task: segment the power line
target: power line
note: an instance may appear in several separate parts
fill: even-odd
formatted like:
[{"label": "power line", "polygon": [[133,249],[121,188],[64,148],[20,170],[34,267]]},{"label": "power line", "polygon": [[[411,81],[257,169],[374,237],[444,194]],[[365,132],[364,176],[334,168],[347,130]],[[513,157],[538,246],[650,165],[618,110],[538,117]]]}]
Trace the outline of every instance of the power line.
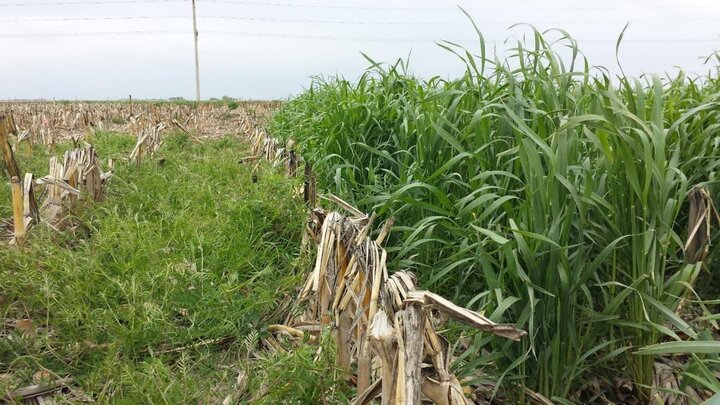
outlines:
[{"label": "power line", "polygon": [[[328,20],[302,19],[269,18],[253,17],[225,16],[199,16],[199,18],[212,19],[237,20],[264,22],[299,23],[334,24],[363,25],[407,25],[430,26],[437,25],[450,26],[467,25],[468,23],[465,19],[454,22],[423,21],[419,22],[415,21],[368,21]],[[663,22],[686,21],[718,21],[717,17],[699,17],[697,18],[679,18],[657,19],[640,19],[618,20],[582,20],[546,21],[540,22],[544,25],[551,24],[567,24],[571,23],[582,24],[592,24],[611,23],[624,24],[628,22]],[[505,25],[509,26],[519,23],[516,21],[479,21],[477,26],[490,25]]]},{"label": "power line", "polygon": [[[432,43],[438,41],[445,41],[461,43],[476,43],[478,38],[458,39],[408,38],[376,37],[330,36],[299,34],[291,34],[260,32],[238,31],[206,30],[201,33],[205,34],[287,39],[364,42],[394,42],[417,43]],[[127,31],[102,31],[80,32],[32,33],[0,34],[0,38],[43,38],[66,37],[101,36],[146,35],[169,34],[187,34],[187,30],[129,30]],[[657,38],[623,39],[622,43],[711,43],[720,42],[720,37],[715,39],[705,38]],[[615,39],[574,39],[580,43],[616,43]],[[488,41],[492,42],[504,42],[502,41]]]},{"label": "power line", "polygon": [[[205,19],[234,20],[261,22],[303,23],[330,24],[374,25],[452,25],[465,24],[461,21],[457,22],[436,22],[432,21],[424,22],[382,21],[356,21],[334,20],[293,19],[252,17],[226,16],[204,15],[199,15],[198,18]],[[50,18],[31,18],[9,19],[0,19],[0,22],[5,23],[36,22],[86,21],[121,20],[145,20],[157,18],[160,19],[185,19],[189,16],[118,16],[116,17],[72,17]]]},{"label": "power line", "polygon": [[[465,21],[450,22],[426,21],[374,21],[352,20],[332,20],[298,19],[230,16],[201,15],[197,17],[203,19],[236,20],[255,22],[305,23],[312,24],[382,25],[452,26],[463,25]],[[157,16],[117,16],[109,17],[105,16],[93,17],[71,17],[49,18],[32,18],[0,19],[0,23],[43,22],[84,21],[129,20],[174,19],[188,19],[187,15],[161,15]],[[546,21],[540,23],[544,25],[553,24],[593,24],[612,23],[623,24],[627,22],[662,22],[685,21],[717,21],[715,17],[699,17],[695,18],[644,19],[614,20],[580,20]],[[478,23],[479,26],[488,25],[512,25],[518,23],[509,21],[483,21]]]},{"label": "power line", "polygon": [[[348,41],[375,42],[426,42],[445,41],[461,43],[476,43],[479,39],[452,39],[452,40],[421,38],[382,38],[362,37],[340,36],[327,36],[296,34],[288,34],[249,32],[228,31],[210,30],[203,33],[210,34],[235,35],[253,37],[278,38],[315,40]],[[711,39],[707,38],[667,38],[663,39],[657,38],[645,38],[641,39],[623,39],[622,43],[640,43],[657,42],[661,43],[676,42],[680,43],[709,42],[720,42],[720,38]],[[610,40],[600,39],[574,39],[580,43],[617,43],[615,39]]]},{"label": "power line", "polygon": [[[395,11],[458,11],[453,7],[433,7],[419,8],[415,7],[359,6],[328,4],[293,3],[281,2],[266,2],[247,0],[199,0],[200,3],[230,4],[275,7],[309,8],[318,9],[329,9]],[[627,5],[606,7],[587,7],[583,6],[571,7],[528,7],[500,8],[496,7],[488,8],[468,7],[467,10],[486,11],[577,11],[600,10],[608,11],[620,9],[650,10],[663,9],[688,9],[688,5],[643,6]],[[189,2],[189,0],[96,0],[90,1],[60,0],[54,1],[27,3],[20,2],[0,4],[0,7],[62,6],[73,5],[101,5],[124,4],[160,3]],[[720,8],[720,4],[695,5],[696,9]]]},{"label": "power line", "polygon": [[[324,40],[357,41],[373,41],[382,42],[386,41],[399,42],[430,42],[437,41],[434,39],[402,38],[370,38],[333,36],[335,37],[298,34],[257,33],[249,32],[221,31],[205,31],[205,33],[212,34],[220,34],[261,37]],[[653,38],[651,39],[623,39],[622,43],[629,42],[720,42],[720,38],[712,39],[691,39],[693,38],[679,39],[674,38],[662,39]],[[577,42],[591,42],[614,43],[618,40],[590,39],[586,40],[576,39]],[[473,39],[468,39],[446,40],[450,42],[478,42],[477,38]]]},{"label": "power line", "polygon": [[80,5],[103,5],[126,4],[160,3],[185,2],[189,0],[97,0],[93,1],[56,1],[48,2],[26,3],[10,3],[0,4],[0,7],[21,7],[44,6],[57,6]]},{"label": "power line", "polygon": [[[323,9],[339,9],[362,10],[388,10],[411,11],[459,11],[455,8],[421,8],[399,7],[381,7],[359,6],[328,5],[297,3],[285,3],[236,0],[202,0],[201,3],[210,3],[231,4],[261,6],[280,7],[293,7]],[[119,0],[67,1],[60,0],[54,1],[31,3],[12,3],[0,4],[0,7],[20,7],[43,6],[93,5],[129,4],[148,3],[190,2],[187,0]]]},{"label": "power line", "polygon": [[190,16],[115,16],[113,17],[74,17],[52,18],[33,18],[11,19],[0,19],[0,22],[5,23],[35,22],[50,22],[73,21],[94,21],[117,20],[137,20],[164,19],[186,19]]},{"label": "power line", "polygon": [[[621,43],[720,43],[720,38],[710,39],[712,38],[643,38],[641,39],[622,39]],[[615,44],[618,40],[594,39],[576,39],[577,42],[582,43],[610,43]]]},{"label": "power line", "polygon": [[45,33],[31,33],[9,34],[0,34],[0,39],[25,38],[48,38],[71,37],[98,36],[114,36],[137,35],[175,34],[187,34],[187,30],[137,30],[133,31],[105,31],[83,32],[67,32]]},{"label": "power line", "polygon": [[203,2],[208,3],[231,4],[260,6],[279,7],[311,8],[316,9],[333,9],[356,10],[375,10],[398,11],[458,11],[458,8],[450,8],[446,7],[442,8],[422,8],[400,7],[383,7],[359,6],[337,5],[336,4],[330,5],[299,3],[262,2],[239,0],[204,0]]},{"label": "power line", "polygon": [[[422,8],[400,7],[384,7],[336,5],[329,5],[298,3],[272,2],[263,2],[247,0],[202,0],[203,3],[233,4],[278,7],[316,8],[327,9],[366,10],[412,11],[458,11],[458,8]],[[668,9],[688,9],[688,5],[668,6],[642,6],[622,5],[624,6],[600,7],[537,7],[493,8],[463,7],[468,11],[472,10],[477,11],[575,11],[598,10],[633,9],[643,10]],[[708,4],[696,6],[699,8],[720,8],[720,4]]]},{"label": "power line", "polygon": [[[414,43],[422,42],[431,43],[435,41],[434,39],[424,38],[418,38],[368,37],[336,36],[323,36],[317,35],[295,34],[266,33],[260,32],[223,31],[221,30],[205,30],[204,34],[225,35],[230,35],[250,37],[289,39],[317,40],[328,41],[372,42],[391,42]],[[451,42],[476,42],[478,39],[456,39]]]}]

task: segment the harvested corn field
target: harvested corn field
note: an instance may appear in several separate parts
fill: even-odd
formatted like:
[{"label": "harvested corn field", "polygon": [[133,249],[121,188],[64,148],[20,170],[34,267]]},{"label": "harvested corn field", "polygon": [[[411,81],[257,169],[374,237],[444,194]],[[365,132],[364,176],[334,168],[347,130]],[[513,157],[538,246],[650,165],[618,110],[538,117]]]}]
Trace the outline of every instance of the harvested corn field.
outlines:
[{"label": "harvested corn field", "polygon": [[[10,111],[3,116],[4,166],[8,168],[12,193],[5,194],[14,214],[7,219],[2,278],[13,279],[3,285],[2,297],[7,306],[3,331],[3,359],[9,359],[2,379],[5,400],[108,400],[188,402],[299,400],[312,402],[331,399],[365,403],[382,396],[384,402],[417,402],[423,394],[457,403],[467,403],[463,387],[449,369],[449,342],[435,331],[442,316],[457,319],[471,327],[518,341],[526,332],[493,321],[415,286],[413,274],[402,272],[390,274],[384,264],[388,254],[380,246],[391,231],[393,220],[387,221],[377,237],[371,240],[374,216],[367,216],[330,193],[328,205],[347,211],[346,215],[320,208],[310,164],[304,163],[305,179],[298,177],[300,160],[291,143],[279,145],[264,130],[264,104],[255,111],[238,110],[243,138],[231,133],[220,139],[202,136],[202,129],[189,129],[175,117],[155,115],[138,126],[125,126],[126,130],[138,129],[137,137],[100,130],[106,121],[85,121],[84,134],[72,134],[82,129],[58,119],[55,126],[31,132],[17,124],[34,121]],[[316,362],[301,373],[303,380],[267,386],[268,378],[284,378],[269,374],[267,362]],[[166,380],[141,387],[135,385],[150,363],[160,366]],[[48,173],[38,179],[26,172],[24,188],[15,191],[22,167]],[[178,355],[188,362],[183,367],[200,368],[199,374],[173,369]],[[45,143],[45,134],[66,133],[65,141]],[[212,389],[214,397],[202,393],[227,382],[226,393]],[[97,149],[108,153],[107,165],[99,160]],[[423,365],[425,355],[432,356],[433,370]],[[221,322],[224,306],[235,314]],[[268,288],[263,281],[287,286],[279,289]],[[193,391],[180,390],[192,381]],[[87,112],[95,105],[77,106]],[[246,249],[260,249],[248,257]],[[85,385],[100,378],[101,385]],[[242,244],[231,243],[242,235]],[[98,104],[98,112],[110,107]],[[262,206],[273,205],[269,213]],[[112,367],[118,361],[126,367]]]},{"label": "harvested corn field", "polygon": [[[458,80],[420,80],[406,73],[406,66],[375,64],[354,83],[341,78],[317,79],[309,90],[284,103],[5,103],[1,130],[5,179],[0,194],[4,233],[0,253],[0,299],[4,321],[0,329],[0,395],[7,401],[168,403],[541,404],[712,404],[720,390],[718,274],[720,135],[717,71],[697,80],[678,77],[616,78],[568,69],[539,33],[528,47],[523,43],[509,58],[523,62],[518,70],[454,48],[468,68]],[[590,66],[576,51],[572,66]]]},{"label": "harvested corn field", "polygon": [[218,102],[201,103],[197,107],[192,103],[142,101],[138,102],[0,102],[0,111],[13,111],[17,127],[21,129],[21,136],[26,139],[49,146],[55,142],[79,137],[94,131],[136,134],[140,131],[161,124],[185,132],[193,130],[195,135],[204,138],[214,138],[229,135],[240,135],[253,130],[257,122],[265,122],[270,114],[280,104],[276,102],[233,102],[230,109],[226,103]]},{"label": "harvested corn field", "polygon": [[[31,154],[22,146],[15,149],[15,159],[21,171],[53,176],[53,182],[33,186],[39,206],[60,204],[62,228],[44,217],[27,232],[24,245],[11,247],[5,235],[0,250],[0,297],[3,319],[0,329],[0,390],[5,401],[37,400],[39,396],[62,402],[190,403],[218,403],[260,390],[267,382],[256,371],[311,358],[307,352],[290,357],[263,351],[261,341],[267,334],[267,325],[283,322],[277,309],[284,296],[293,296],[309,260],[300,251],[305,212],[301,195],[293,199],[302,183],[278,174],[267,163],[256,169],[262,181],[251,182],[252,166],[238,164],[238,158],[247,155],[247,146],[235,136],[200,141],[178,130],[163,131],[161,148],[138,163],[129,157],[137,142],[136,135],[102,132],[86,133],[79,142],[91,142],[105,170],[107,160],[114,160],[113,177],[106,182],[102,201],[93,200],[86,185],[76,185],[78,204],[63,173],[48,171],[48,161],[63,162],[64,151],[76,148],[71,141],[58,142],[53,150],[36,143]],[[2,182],[0,213],[12,223],[10,181]],[[305,382],[318,373],[308,369]],[[247,384],[246,390],[237,390],[236,384]],[[66,189],[55,189],[57,179]],[[333,376],[331,368],[320,375]]]}]

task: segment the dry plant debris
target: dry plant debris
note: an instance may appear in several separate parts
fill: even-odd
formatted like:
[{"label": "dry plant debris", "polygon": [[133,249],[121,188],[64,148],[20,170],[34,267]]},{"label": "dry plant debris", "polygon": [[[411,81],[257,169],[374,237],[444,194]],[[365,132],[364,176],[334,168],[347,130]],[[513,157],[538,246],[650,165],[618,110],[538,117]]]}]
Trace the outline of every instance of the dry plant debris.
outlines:
[{"label": "dry plant debris", "polygon": [[[436,312],[488,333],[518,341],[527,333],[507,324],[497,324],[480,314],[461,307],[434,293],[417,288],[415,276],[411,272],[398,271],[390,275],[386,266],[387,252],[381,247],[395,221],[391,219],[384,224],[374,240],[370,238],[375,215],[369,216],[336,196],[332,195],[325,198],[345,210],[348,215],[319,208],[313,209],[306,239],[318,243],[314,269],[308,277],[285,324],[269,328],[275,337],[264,340],[270,350],[285,350],[279,342],[285,339],[299,343],[305,336],[304,330],[312,330],[316,337],[323,327],[331,327],[338,352],[337,364],[356,382],[358,395],[353,404],[365,404],[379,397],[383,404],[420,404],[423,398],[444,405],[470,404],[459,381],[449,370],[449,342],[435,331]],[[294,143],[291,139],[285,147],[263,129],[257,128],[251,138],[254,157],[260,157],[285,166],[287,175],[296,175],[298,159],[294,152]],[[313,182],[312,190],[305,190],[305,201],[314,204],[314,180],[307,164],[305,187]]]}]

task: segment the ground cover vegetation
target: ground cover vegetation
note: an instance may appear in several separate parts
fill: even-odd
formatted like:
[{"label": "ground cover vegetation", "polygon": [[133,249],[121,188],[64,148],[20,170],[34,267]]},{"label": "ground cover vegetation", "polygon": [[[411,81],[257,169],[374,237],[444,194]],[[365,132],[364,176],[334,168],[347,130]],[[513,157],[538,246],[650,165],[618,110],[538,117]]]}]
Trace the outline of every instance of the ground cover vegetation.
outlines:
[{"label": "ground cover vegetation", "polygon": [[[84,138],[95,146],[104,159],[113,158],[116,166],[104,202],[84,204],[81,212],[72,213],[72,225],[60,233],[42,223],[32,229],[24,248],[0,248],[0,312],[5,321],[0,327],[0,398],[21,386],[71,376],[74,383],[54,400],[132,403],[220,403],[226,399],[272,403],[284,398],[313,404],[328,396],[326,386],[337,386],[331,345],[320,358],[312,348],[290,353],[274,353],[257,350],[269,324],[283,321],[275,309],[288,293],[293,296],[311,260],[299,253],[306,214],[301,195],[295,198],[301,183],[263,163],[256,171],[260,181],[252,182],[252,166],[238,164],[238,159],[247,154],[246,144],[236,136],[199,142],[180,132],[164,136],[163,146],[154,159],[145,159],[139,166],[127,159],[137,139],[133,136],[102,132]],[[24,171],[46,173],[48,158],[73,147],[72,142],[59,142],[53,151],[36,144],[31,157],[23,147],[16,150],[16,160]],[[0,188],[0,217],[11,217],[9,185],[5,181]],[[338,399],[346,395],[337,389]]]}]

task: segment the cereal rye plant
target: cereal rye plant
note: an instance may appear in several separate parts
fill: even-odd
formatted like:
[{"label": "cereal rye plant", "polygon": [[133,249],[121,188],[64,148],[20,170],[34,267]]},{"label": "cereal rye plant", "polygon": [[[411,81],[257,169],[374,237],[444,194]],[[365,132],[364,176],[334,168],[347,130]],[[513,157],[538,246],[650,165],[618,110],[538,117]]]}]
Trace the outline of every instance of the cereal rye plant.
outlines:
[{"label": "cereal rye plant", "polygon": [[[341,78],[317,78],[309,90],[289,102],[275,115],[271,128],[274,134],[297,139],[305,157],[316,165],[323,186],[358,204],[363,209],[397,217],[399,225],[389,243],[394,269],[415,269],[424,285],[447,293],[488,314],[495,321],[515,322],[530,333],[521,345],[508,344],[489,336],[474,335],[469,346],[454,363],[457,370],[478,380],[491,373],[500,384],[518,385],[536,390],[558,402],[589,401],[599,394],[586,388],[596,383],[610,388],[615,378],[630,378],[639,389],[638,395],[647,400],[656,358],[643,349],[665,341],[709,339],[699,325],[690,325],[676,314],[681,297],[690,291],[702,265],[684,265],[683,251],[687,218],[683,216],[688,189],[698,183],[715,187],[719,159],[717,79],[710,77],[701,79],[645,77],[612,79],[603,68],[591,68],[572,38],[563,31],[550,32],[571,56],[562,58],[541,33],[532,30],[532,41],[519,41],[504,61],[486,54],[481,34],[479,56],[449,42],[440,45],[462,60],[468,68],[461,78],[419,80],[407,74],[407,62],[386,66],[375,62],[355,83]],[[709,372],[702,377],[684,379],[706,387],[718,385]],[[718,366],[708,353],[695,355],[706,371]]]}]

